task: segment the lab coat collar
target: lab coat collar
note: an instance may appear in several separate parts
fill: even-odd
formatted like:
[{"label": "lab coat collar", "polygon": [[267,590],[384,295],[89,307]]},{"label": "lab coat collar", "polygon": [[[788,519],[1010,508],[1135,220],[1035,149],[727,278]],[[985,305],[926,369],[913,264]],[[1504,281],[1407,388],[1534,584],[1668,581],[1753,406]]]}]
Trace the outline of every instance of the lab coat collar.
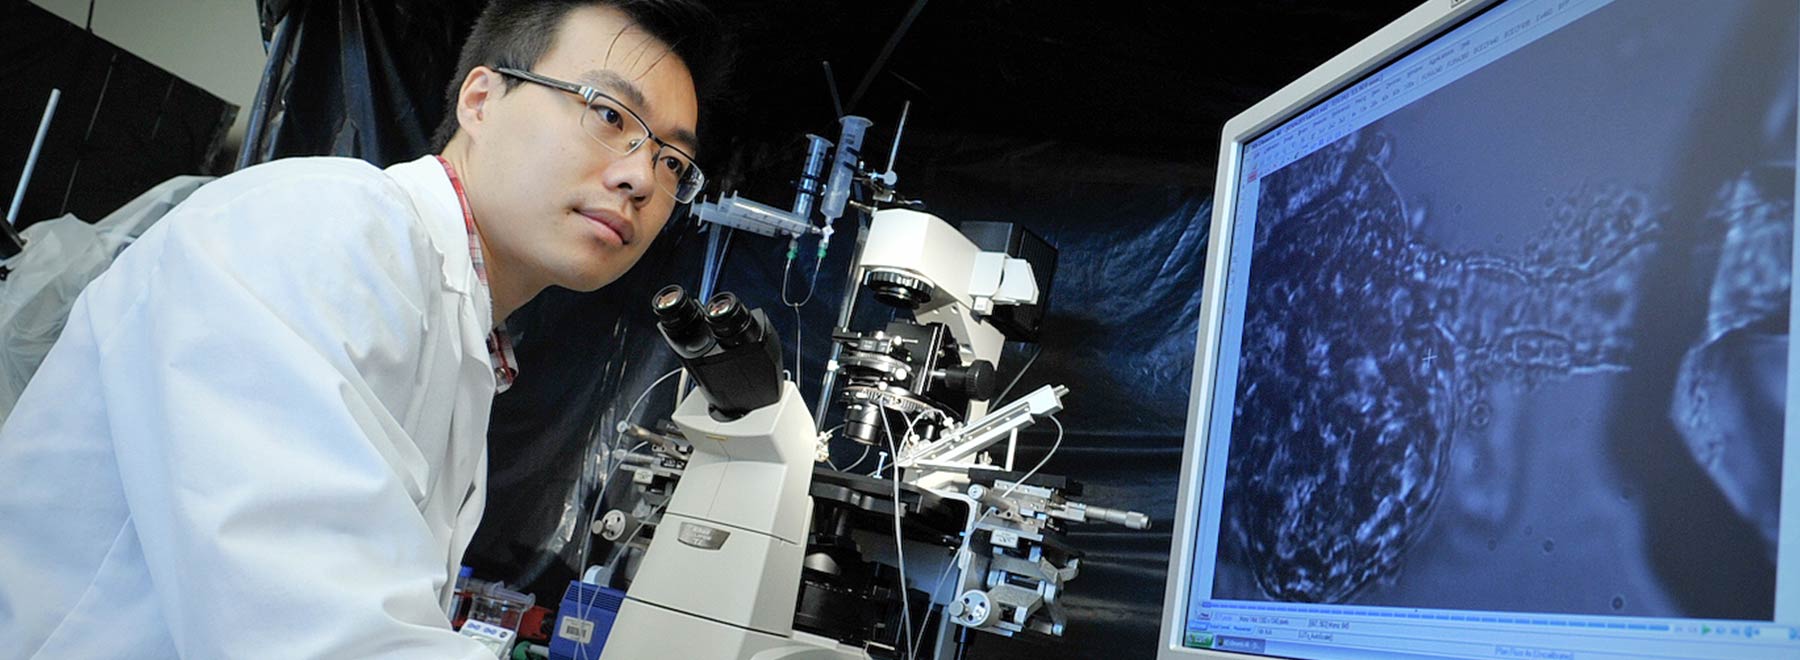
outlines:
[{"label": "lab coat collar", "polygon": [[477,273],[471,246],[476,239],[470,231],[461,200],[444,164],[436,155],[427,155],[413,161],[391,166],[384,171],[409,197],[426,230],[434,250],[442,257],[444,283],[447,288],[473,303],[470,307],[481,336],[464,336],[468,348],[479,347],[480,351],[471,351],[471,355],[485,355],[484,364],[492,377],[497,392],[503,392],[510,388],[518,372],[517,361],[505,328],[494,319],[492,294],[484,278]]},{"label": "lab coat collar", "polygon": [[477,298],[482,303],[475,306],[484,328],[491,329],[497,326],[493,317],[492,295],[487,286],[477,278],[468,248],[468,237],[460,204],[454,188],[436,155],[426,155],[416,160],[391,166],[384,171],[410,196],[423,222],[433,246],[442,257],[444,283],[454,291]]}]

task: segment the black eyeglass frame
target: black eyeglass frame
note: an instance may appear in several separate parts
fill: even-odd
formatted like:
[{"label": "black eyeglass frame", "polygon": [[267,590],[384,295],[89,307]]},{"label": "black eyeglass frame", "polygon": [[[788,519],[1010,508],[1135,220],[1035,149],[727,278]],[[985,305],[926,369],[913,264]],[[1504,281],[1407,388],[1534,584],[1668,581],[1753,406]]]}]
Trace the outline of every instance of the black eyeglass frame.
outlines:
[{"label": "black eyeglass frame", "polygon": [[[506,76],[580,96],[585,105],[591,106],[596,100],[604,99],[614,104],[642,127],[646,139],[634,141],[624,151],[618,151],[589,132],[589,138],[623,156],[633,155],[646,142],[655,142],[660,150],[665,148],[674,151],[685,158],[695,180],[694,186],[685,200],[673,190],[663,190],[680,204],[691,203],[704,187],[706,179],[694,156],[681,148],[658,137],[639,114],[623,101],[594,87],[556,79],[531,72],[507,67],[493,67],[494,71]],[[687,173],[680,173],[677,180],[677,188]]]}]

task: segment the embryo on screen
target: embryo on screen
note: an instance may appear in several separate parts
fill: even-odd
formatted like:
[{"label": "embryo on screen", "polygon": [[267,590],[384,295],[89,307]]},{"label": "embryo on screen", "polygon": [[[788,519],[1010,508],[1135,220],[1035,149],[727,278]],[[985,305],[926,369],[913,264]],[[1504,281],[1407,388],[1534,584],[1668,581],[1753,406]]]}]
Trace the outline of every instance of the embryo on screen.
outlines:
[{"label": "embryo on screen", "polygon": [[1213,598],[1582,614],[1767,619],[1773,616],[1787,376],[1795,178],[1796,7],[1650,1],[1614,3],[1261,179],[1237,373],[1229,458]]}]

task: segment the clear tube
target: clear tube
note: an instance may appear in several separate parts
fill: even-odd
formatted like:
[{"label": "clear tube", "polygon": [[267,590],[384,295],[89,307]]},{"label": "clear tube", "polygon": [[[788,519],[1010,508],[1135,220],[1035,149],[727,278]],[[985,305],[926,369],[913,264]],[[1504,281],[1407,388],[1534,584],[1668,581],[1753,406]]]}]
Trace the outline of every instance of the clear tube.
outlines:
[{"label": "clear tube", "polygon": [[858,116],[846,116],[839,119],[842,129],[838,143],[838,147],[823,197],[822,212],[829,222],[841,217],[849,197],[850,188],[860,156],[864,134],[872,123],[869,119]]}]

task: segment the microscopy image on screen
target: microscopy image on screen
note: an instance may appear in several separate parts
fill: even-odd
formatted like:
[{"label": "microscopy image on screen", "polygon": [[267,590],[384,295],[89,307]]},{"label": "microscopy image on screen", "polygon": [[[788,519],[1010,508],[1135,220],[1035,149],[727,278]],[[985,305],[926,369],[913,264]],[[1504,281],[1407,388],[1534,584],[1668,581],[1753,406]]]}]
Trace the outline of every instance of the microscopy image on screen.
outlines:
[{"label": "microscopy image on screen", "polygon": [[1797,5],[1791,2],[1723,3],[1636,0],[1614,3],[1262,179],[1257,205],[1218,559],[1213,598],[1579,614],[1767,619],[1773,616],[1794,226]]}]

